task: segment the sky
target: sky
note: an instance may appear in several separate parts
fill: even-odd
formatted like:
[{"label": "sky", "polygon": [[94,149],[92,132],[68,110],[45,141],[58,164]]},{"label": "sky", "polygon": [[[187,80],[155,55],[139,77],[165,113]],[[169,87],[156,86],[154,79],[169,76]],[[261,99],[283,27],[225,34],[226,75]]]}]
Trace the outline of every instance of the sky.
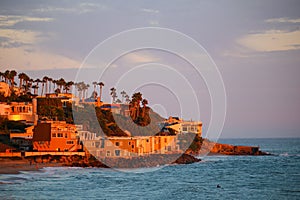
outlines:
[{"label": "sky", "polygon": [[[204,67],[216,64],[223,81],[226,93],[226,116],[221,138],[282,137],[300,137],[300,19],[300,1],[254,1],[161,1],[28,1],[0,1],[0,71],[15,69],[19,72],[25,72],[33,78],[42,77],[46,75],[56,79],[63,77],[67,80],[85,81],[91,83],[95,80],[105,82],[104,91],[104,101],[110,101],[109,89],[116,86],[117,82],[123,78],[122,84],[117,86],[117,91],[128,90],[132,83],[137,83],[135,90],[140,90],[149,101],[149,105],[165,117],[172,115],[179,115],[186,119],[202,120],[205,132],[211,120],[212,104],[211,95],[204,77],[195,72],[191,64],[177,55],[159,49],[143,49],[128,53],[116,58],[102,77],[98,74],[107,67],[100,61],[105,53],[98,55],[97,49],[100,43],[117,34],[132,29],[147,27],[154,27],[177,31],[191,38],[204,48],[206,52],[187,52],[198,57],[205,56],[214,60],[210,64],[203,62]],[[107,52],[123,48],[125,41],[112,47],[107,47]],[[187,46],[178,40],[173,45],[183,49]],[[98,63],[91,62],[91,53],[95,58],[99,55]],[[153,84],[143,84],[138,82],[147,79]],[[156,41],[149,35],[149,41]],[[84,73],[79,73],[84,66]],[[195,107],[199,103],[199,110]]]}]

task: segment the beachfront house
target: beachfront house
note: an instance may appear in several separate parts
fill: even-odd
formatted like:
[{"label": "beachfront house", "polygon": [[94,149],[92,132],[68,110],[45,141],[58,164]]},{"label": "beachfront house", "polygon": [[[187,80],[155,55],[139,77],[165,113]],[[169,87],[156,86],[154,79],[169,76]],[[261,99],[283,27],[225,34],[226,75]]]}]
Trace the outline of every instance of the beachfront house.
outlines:
[{"label": "beachfront house", "polygon": [[64,121],[45,121],[47,122],[42,122],[37,124],[33,130],[33,150],[38,151],[68,151],[73,152],[81,150],[82,148],[79,142],[79,138],[76,135],[76,129],[75,125],[71,124],[68,124]]},{"label": "beachfront house", "polygon": [[32,102],[16,102],[4,103],[0,103],[0,116],[7,118],[8,120],[17,121],[23,121],[28,124],[35,124],[37,121],[38,117],[36,107],[37,104],[36,99],[33,99]]}]

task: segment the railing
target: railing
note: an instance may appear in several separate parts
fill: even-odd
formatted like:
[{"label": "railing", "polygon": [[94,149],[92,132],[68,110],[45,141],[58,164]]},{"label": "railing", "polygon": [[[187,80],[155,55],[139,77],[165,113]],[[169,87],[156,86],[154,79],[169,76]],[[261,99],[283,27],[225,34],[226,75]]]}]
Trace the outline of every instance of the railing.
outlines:
[{"label": "railing", "polygon": [[4,152],[0,153],[0,157],[21,157],[21,152],[5,152],[3,153]]},{"label": "railing", "polygon": [[25,152],[25,157],[31,156],[35,156],[50,155],[68,156],[77,155],[81,156],[85,156],[85,152]]}]

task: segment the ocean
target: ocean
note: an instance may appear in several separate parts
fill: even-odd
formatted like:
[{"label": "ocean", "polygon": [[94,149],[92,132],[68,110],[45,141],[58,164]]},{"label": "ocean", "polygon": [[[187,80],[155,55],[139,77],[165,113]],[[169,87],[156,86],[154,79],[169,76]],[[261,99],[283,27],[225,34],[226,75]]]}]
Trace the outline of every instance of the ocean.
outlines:
[{"label": "ocean", "polygon": [[300,199],[300,138],[288,139],[225,139],[218,142],[239,145],[249,145],[260,146],[261,150],[274,154],[271,156],[209,156],[203,157],[201,162],[187,165],[171,165],[148,169],[140,169],[134,172],[130,171],[121,172],[110,169],[92,168],[71,168],[67,167],[55,168],[45,168],[39,171],[31,172],[23,172],[19,174],[11,175],[0,175],[0,182],[5,183],[0,185],[0,199]]}]

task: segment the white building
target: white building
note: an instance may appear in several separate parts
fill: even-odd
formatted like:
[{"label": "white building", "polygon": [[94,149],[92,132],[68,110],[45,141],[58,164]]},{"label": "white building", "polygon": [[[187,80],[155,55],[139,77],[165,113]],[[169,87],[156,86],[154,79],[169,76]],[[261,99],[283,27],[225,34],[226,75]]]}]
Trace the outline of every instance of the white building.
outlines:
[{"label": "white building", "polygon": [[202,135],[202,122],[200,121],[185,121],[176,117],[169,117],[169,119],[165,120],[162,124],[162,128],[167,129],[171,128],[170,129],[174,130],[176,134],[192,133],[196,134],[201,137]]}]

